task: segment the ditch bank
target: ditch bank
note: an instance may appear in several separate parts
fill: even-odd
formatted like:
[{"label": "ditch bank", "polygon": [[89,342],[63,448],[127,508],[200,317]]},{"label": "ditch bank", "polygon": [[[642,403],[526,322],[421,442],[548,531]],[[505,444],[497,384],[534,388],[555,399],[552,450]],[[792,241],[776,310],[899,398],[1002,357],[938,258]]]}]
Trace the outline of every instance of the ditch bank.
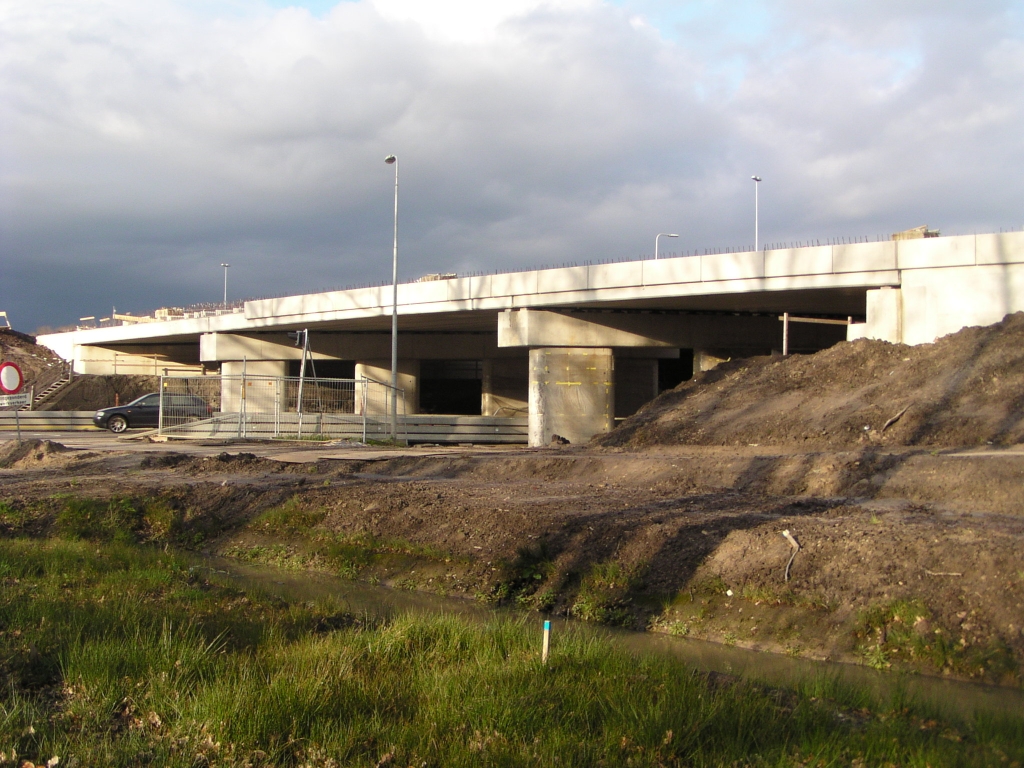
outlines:
[{"label": "ditch bank", "polygon": [[[201,458],[181,454],[105,455],[51,449],[14,452],[0,463],[0,529],[6,537],[48,533],[99,538],[120,535],[300,570],[319,570],[373,583],[522,607],[606,624],[665,632],[752,649],[1019,685],[1018,662],[1024,652],[1024,576],[1018,556],[1024,539],[1024,519],[992,488],[1004,487],[1020,466],[1012,455],[975,460],[988,482],[951,482],[949,494],[937,493],[934,484],[958,458],[924,451],[878,455],[863,452],[759,453],[752,448],[727,458],[710,449],[638,455],[609,450],[549,449],[486,457],[411,457],[288,464],[246,454]],[[783,531],[800,545],[796,552]]]}]

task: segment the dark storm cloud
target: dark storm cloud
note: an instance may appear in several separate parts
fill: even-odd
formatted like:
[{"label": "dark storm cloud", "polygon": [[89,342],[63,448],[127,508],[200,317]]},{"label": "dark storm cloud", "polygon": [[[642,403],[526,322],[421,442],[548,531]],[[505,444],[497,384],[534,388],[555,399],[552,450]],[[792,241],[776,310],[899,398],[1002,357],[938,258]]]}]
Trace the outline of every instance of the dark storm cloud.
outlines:
[{"label": "dark storm cloud", "polygon": [[682,4],[663,3],[537,2],[509,0],[508,13],[457,34],[445,35],[450,1],[426,16],[400,0],[341,3],[326,15],[240,3],[212,14],[193,4],[125,2],[0,3],[0,260],[0,304],[24,330],[123,309],[219,300],[222,261],[230,261],[232,295],[265,295],[389,279],[392,172],[382,157],[394,151],[402,163],[401,274],[503,268],[649,255],[657,231],[680,231],[680,249],[753,243],[751,173],[762,174],[762,235],[769,241],[880,233],[925,223],[953,232],[1020,226],[1024,52],[1019,5],[1005,2],[818,3],[809,1]]}]

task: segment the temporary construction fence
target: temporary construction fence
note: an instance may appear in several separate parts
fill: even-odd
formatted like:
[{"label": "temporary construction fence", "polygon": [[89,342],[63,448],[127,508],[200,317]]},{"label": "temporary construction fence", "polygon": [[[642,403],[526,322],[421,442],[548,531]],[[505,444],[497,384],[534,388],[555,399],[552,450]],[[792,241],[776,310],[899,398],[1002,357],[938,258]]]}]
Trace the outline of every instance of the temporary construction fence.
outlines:
[{"label": "temporary construction fence", "polygon": [[396,439],[404,439],[401,417],[406,413],[404,391],[368,378],[339,379],[244,375],[162,376],[160,383],[161,396],[158,431],[161,435],[193,438],[215,437],[314,439],[318,438],[383,439],[392,437],[392,415],[396,415]]}]

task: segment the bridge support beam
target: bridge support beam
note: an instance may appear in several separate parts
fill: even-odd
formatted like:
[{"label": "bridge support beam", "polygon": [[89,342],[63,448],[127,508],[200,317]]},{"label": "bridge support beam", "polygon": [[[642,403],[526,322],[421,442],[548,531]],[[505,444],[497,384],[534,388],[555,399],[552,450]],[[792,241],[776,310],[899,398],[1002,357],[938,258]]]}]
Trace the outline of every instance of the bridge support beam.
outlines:
[{"label": "bridge support beam", "polygon": [[[402,399],[400,397],[398,411],[400,415],[419,413],[419,396],[420,360],[399,358],[398,365],[397,387],[404,392],[404,412]],[[357,380],[363,377],[389,385],[391,381],[391,361],[386,358],[376,360],[366,360],[357,362],[355,368],[355,376]],[[362,406],[357,404],[357,410]]]},{"label": "bridge support beam", "polygon": [[547,445],[557,436],[574,444],[585,443],[596,434],[610,431],[614,421],[614,358],[611,348],[584,348],[547,347],[530,349],[529,392],[529,443],[532,448]]},{"label": "bridge support beam", "polygon": [[241,378],[244,370],[245,376],[267,376],[280,377],[286,375],[286,364],[280,361],[266,360],[248,360],[244,361],[224,361],[221,365],[221,411],[234,413],[241,409]]}]

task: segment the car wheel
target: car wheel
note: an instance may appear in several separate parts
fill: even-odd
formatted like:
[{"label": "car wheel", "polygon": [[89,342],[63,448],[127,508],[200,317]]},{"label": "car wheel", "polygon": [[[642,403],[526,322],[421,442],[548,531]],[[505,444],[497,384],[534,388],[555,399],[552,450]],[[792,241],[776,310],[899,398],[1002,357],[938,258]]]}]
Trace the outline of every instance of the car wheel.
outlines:
[{"label": "car wheel", "polygon": [[124,416],[118,415],[113,415],[108,421],[107,426],[110,431],[116,434],[123,433],[128,427],[128,423]]}]

